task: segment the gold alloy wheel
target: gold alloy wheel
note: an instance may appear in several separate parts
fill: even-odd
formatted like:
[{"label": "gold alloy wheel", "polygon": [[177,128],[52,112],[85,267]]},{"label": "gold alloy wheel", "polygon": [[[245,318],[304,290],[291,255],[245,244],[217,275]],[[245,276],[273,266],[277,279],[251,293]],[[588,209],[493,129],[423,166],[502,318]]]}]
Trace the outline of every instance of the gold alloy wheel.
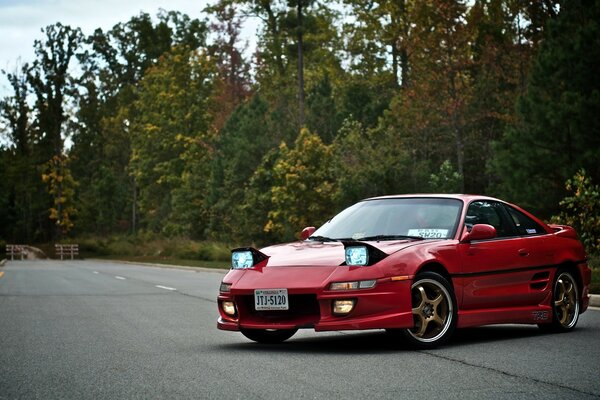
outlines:
[{"label": "gold alloy wheel", "polygon": [[453,315],[452,303],[450,295],[444,286],[438,281],[431,279],[423,279],[414,283],[412,287],[412,302],[413,306],[412,311],[415,323],[415,327],[409,330],[410,334],[417,340],[425,342],[432,342],[442,337],[450,326]]},{"label": "gold alloy wheel", "polygon": [[560,325],[565,328],[569,328],[573,326],[576,321],[579,310],[577,287],[571,275],[565,272],[563,272],[557,279],[555,287],[554,304],[557,319]]}]

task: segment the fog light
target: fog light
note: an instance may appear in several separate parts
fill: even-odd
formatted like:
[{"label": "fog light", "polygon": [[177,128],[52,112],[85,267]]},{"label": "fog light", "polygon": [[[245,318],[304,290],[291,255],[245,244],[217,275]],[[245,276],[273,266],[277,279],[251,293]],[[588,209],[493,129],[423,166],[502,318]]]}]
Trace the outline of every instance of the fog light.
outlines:
[{"label": "fog light", "polygon": [[235,304],[233,301],[224,301],[221,303],[221,307],[224,313],[232,317],[236,315],[236,311]]},{"label": "fog light", "polygon": [[333,313],[337,315],[345,315],[350,313],[353,309],[355,305],[356,301],[354,299],[350,300],[334,300],[333,305]]}]

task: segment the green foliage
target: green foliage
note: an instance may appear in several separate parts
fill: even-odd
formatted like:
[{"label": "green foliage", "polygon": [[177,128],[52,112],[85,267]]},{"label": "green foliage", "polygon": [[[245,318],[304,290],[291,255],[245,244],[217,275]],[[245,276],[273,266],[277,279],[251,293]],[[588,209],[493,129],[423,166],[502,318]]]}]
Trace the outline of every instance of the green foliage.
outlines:
[{"label": "green foliage", "polygon": [[569,225],[575,228],[588,252],[593,254],[600,255],[600,186],[593,184],[591,179],[587,176],[585,170],[581,169],[576,173],[574,177],[567,180],[565,187],[570,196],[565,197],[560,203],[561,210],[560,214],[552,218],[553,222]]},{"label": "green foliage", "polygon": [[[334,158],[333,163],[333,169],[336,189],[335,198],[338,207],[342,208],[364,198],[393,193],[405,193],[411,191],[413,173],[405,166],[410,163],[407,151],[395,139],[395,131],[381,127],[370,130],[365,129],[359,122],[346,119],[333,145]],[[413,175],[418,177],[418,171]]]},{"label": "green foliage", "polygon": [[440,166],[439,171],[430,175],[429,184],[431,192],[438,193],[455,193],[459,192],[460,184],[462,180],[461,176],[453,167],[449,160],[445,160]]},{"label": "green foliage", "polygon": [[600,79],[597,73],[597,61],[600,57],[600,3],[596,1],[575,0],[562,3],[559,15],[548,21],[547,35],[534,61],[526,92],[517,103],[518,121],[507,128],[503,138],[496,144],[496,155],[491,166],[502,179],[497,191],[506,197],[544,215],[548,215],[556,211],[557,204],[566,194],[563,183],[583,167],[594,181],[600,180],[600,121],[597,117],[600,113]]},{"label": "green foliage", "polygon": [[[216,141],[216,154],[212,161],[212,170],[208,187],[207,206],[209,210],[209,222],[207,236],[218,239],[242,235],[246,229],[253,231],[250,227],[240,230],[240,220],[244,220],[244,216],[236,214],[235,210],[244,205],[245,190],[248,182],[262,162],[262,157],[277,145],[283,139],[280,135],[276,120],[269,109],[269,105],[260,94],[256,94],[248,101],[240,105],[229,118]],[[268,191],[268,187],[259,189]],[[265,226],[263,221],[259,227]]]},{"label": "green foliage", "polygon": [[42,181],[48,185],[48,192],[53,198],[53,205],[50,209],[50,213],[49,218],[54,221],[61,234],[67,234],[73,227],[72,217],[76,214],[76,210],[73,204],[74,191],[77,185],[70,172],[68,165],[69,159],[61,154],[60,156],[55,156],[47,163],[45,172],[42,176]]},{"label": "green foliage", "polygon": [[230,246],[222,243],[194,241],[184,237],[166,238],[149,233],[142,233],[138,235],[116,235],[99,237],[93,236],[85,236],[71,239],[79,244],[81,254],[86,257],[102,256],[123,257],[167,257],[181,259],[229,262],[231,256]]},{"label": "green foliage", "polygon": [[[339,6],[310,0],[218,0],[204,10],[211,18],[209,23],[171,10],[152,16],[142,13],[84,39],[79,29],[57,24],[44,28],[44,39],[35,42],[36,61],[7,74],[13,93],[0,101],[0,238],[12,241],[49,241],[55,234],[51,216],[74,225],[70,235],[118,235],[122,240],[89,239],[96,251],[128,254],[132,257],[176,256],[215,258],[209,245],[201,247],[185,238],[261,245],[291,239],[306,225],[318,225],[340,209],[362,198],[386,194],[435,191],[487,193],[493,192],[547,217],[567,194],[563,182],[583,166],[594,183],[600,179],[599,125],[600,91],[596,59],[600,59],[599,2],[576,0],[571,2],[490,0],[486,1],[343,0]],[[245,16],[257,16],[259,37],[252,61],[247,60],[240,27]],[[59,162],[50,173],[44,168],[52,157],[69,158],[69,168]],[[136,248],[145,248],[145,240],[160,249],[159,255],[149,250],[140,256]],[[574,194],[568,203],[582,211],[585,204]],[[70,206],[78,210],[76,219],[60,215]],[[54,193],[49,195],[40,178],[45,173]],[[69,173],[79,186],[62,185]],[[68,136],[73,146],[64,149]]]},{"label": "green foliage", "polygon": [[334,185],[331,169],[332,157],[332,150],[330,146],[324,144],[318,135],[312,133],[306,129],[302,129],[299,134],[292,149],[288,149],[284,142],[279,149],[280,155],[273,168],[273,184],[271,188],[271,198],[273,207],[268,214],[269,219],[263,230],[267,232],[274,232],[286,239],[291,239],[306,226],[317,226],[325,222],[328,218],[332,217]]},{"label": "green foliage", "polygon": [[209,104],[212,87],[213,66],[207,58],[198,52],[180,46],[163,56],[157,65],[148,70],[141,82],[135,107],[136,112],[130,123],[132,150],[130,167],[139,189],[139,203],[142,220],[151,231],[174,235],[191,232],[191,226],[200,222],[197,215],[181,214],[181,207],[192,212],[189,206],[200,207],[204,190],[193,177],[206,176],[210,149]]}]

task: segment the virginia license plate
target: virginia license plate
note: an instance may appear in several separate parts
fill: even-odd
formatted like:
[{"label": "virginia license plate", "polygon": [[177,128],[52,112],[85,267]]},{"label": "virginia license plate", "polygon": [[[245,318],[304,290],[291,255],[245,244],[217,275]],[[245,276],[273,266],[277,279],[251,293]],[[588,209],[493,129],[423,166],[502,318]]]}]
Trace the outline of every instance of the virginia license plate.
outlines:
[{"label": "virginia license plate", "polygon": [[255,307],[256,311],[271,310],[288,310],[289,308],[288,294],[287,289],[263,289],[254,291]]}]

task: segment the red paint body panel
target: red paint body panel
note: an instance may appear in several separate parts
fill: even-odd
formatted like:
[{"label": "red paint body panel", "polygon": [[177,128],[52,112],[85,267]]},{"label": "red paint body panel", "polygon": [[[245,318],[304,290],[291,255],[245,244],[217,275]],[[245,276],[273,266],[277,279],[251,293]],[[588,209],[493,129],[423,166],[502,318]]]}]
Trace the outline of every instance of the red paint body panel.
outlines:
[{"label": "red paint body panel", "polygon": [[[411,301],[411,286],[415,275],[424,270],[433,270],[446,276],[452,285],[458,308],[458,327],[465,327],[503,323],[522,323],[531,324],[552,321],[552,284],[558,267],[570,267],[578,282],[581,292],[580,313],[588,308],[591,272],[586,263],[586,254],[573,229],[565,226],[548,225],[516,206],[492,198],[472,195],[412,195],[383,197],[377,199],[414,198],[448,198],[460,200],[463,204],[458,228],[452,238],[440,240],[395,240],[366,242],[388,256],[372,265],[362,267],[345,265],[344,244],[336,242],[303,241],[267,247],[259,250],[269,258],[250,269],[231,270],[222,281],[231,285],[230,292],[220,293],[218,299],[220,316],[217,327],[224,330],[313,328],[317,331],[398,328],[410,328],[414,326]],[[468,206],[472,201],[490,201],[499,202],[520,211],[541,226],[544,232],[529,236],[518,236],[466,242],[460,241],[466,234],[465,218]],[[290,311],[255,311],[253,299],[255,289],[287,289],[290,301]],[[373,288],[342,291],[329,291],[331,282],[371,281],[376,279],[377,283]],[[333,300],[355,299],[356,305],[347,316],[334,316],[332,308]],[[231,317],[226,315],[221,308],[222,301],[234,301],[238,315]]]}]

